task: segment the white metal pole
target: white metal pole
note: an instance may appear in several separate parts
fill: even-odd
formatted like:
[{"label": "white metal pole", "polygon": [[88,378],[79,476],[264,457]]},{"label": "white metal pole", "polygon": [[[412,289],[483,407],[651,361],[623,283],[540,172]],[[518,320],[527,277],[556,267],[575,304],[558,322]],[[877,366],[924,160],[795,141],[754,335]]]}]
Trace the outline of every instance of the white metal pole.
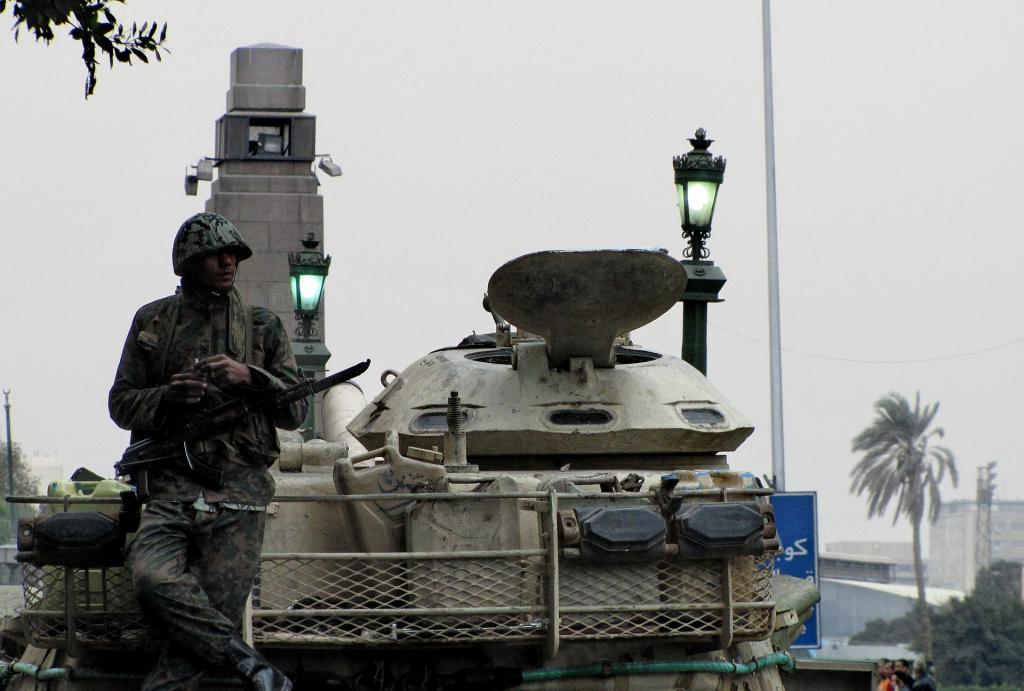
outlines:
[{"label": "white metal pole", "polygon": [[770,10],[770,0],[762,0],[763,38],[764,105],[765,121],[767,247],[769,295],[769,332],[771,411],[772,471],[776,490],[781,492],[786,490],[784,447],[779,285],[775,166],[773,89],[772,78],[772,52]]}]

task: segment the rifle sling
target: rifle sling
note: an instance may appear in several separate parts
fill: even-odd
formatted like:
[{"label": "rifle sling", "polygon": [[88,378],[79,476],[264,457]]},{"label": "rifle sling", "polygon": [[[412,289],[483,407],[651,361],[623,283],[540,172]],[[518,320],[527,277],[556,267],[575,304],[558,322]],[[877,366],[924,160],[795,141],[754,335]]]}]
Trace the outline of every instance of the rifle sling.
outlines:
[{"label": "rifle sling", "polygon": [[246,303],[245,328],[243,364],[249,365],[253,364],[252,356],[253,354],[254,327],[253,318],[254,308],[250,305]]}]

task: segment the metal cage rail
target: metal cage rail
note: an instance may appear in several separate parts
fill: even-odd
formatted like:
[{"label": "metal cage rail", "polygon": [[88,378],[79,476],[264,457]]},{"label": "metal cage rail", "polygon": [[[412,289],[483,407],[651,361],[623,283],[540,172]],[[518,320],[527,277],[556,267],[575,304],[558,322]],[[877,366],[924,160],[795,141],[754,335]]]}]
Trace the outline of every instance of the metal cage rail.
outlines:
[{"label": "metal cage rail", "polygon": [[[556,522],[559,500],[635,500],[653,496],[643,493],[566,494],[550,491],[534,492],[275,497],[274,502],[346,502],[473,501],[507,499],[530,500],[539,518],[540,548],[530,549],[444,552],[264,553],[252,593],[251,624],[255,644],[278,647],[390,647],[464,645],[468,643],[541,644],[552,658],[564,641],[646,638],[720,644],[767,638],[775,627],[771,555],[598,564],[565,557],[558,546]],[[151,647],[154,639],[137,605],[126,567],[85,568],[23,564],[25,606],[21,613],[27,639],[36,646],[75,649],[80,646],[126,650]],[[768,494],[770,489],[724,489],[679,491],[681,497],[717,501]],[[99,504],[105,500],[29,497],[16,499],[24,503]]]}]

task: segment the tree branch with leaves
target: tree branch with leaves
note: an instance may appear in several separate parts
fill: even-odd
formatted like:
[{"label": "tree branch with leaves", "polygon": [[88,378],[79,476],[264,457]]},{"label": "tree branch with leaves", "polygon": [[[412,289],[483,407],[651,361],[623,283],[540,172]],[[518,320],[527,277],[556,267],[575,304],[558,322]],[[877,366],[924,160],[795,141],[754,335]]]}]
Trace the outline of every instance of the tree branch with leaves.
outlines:
[{"label": "tree branch with leaves", "polygon": [[82,45],[82,60],[86,68],[85,97],[93,96],[98,80],[96,73],[99,61],[105,54],[112,69],[115,61],[131,65],[134,58],[148,64],[150,55],[160,62],[163,53],[170,53],[165,46],[167,35],[167,24],[159,25],[157,21],[145,22],[139,27],[135,22],[129,27],[119,21],[110,8],[115,1],[123,4],[126,0],[0,0],[0,15],[10,6],[15,19],[14,32],[16,42],[22,29],[32,33],[36,39],[49,44],[56,36],[55,32],[67,27],[69,36]]}]

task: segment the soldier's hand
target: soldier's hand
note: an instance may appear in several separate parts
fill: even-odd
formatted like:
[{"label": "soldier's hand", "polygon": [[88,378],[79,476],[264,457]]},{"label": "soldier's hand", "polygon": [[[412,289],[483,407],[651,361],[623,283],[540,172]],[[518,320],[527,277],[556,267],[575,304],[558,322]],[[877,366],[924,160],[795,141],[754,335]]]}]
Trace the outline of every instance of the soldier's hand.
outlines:
[{"label": "soldier's hand", "polygon": [[195,370],[190,370],[172,375],[164,397],[168,402],[182,404],[191,404],[198,403],[206,393],[207,384]]},{"label": "soldier's hand", "polygon": [[252,373],[248,366],[232,359],[224,354],[218,354],[200,360],[196,368],[201,373],[207,376],[209,380],[222,388],[229,388],[248,385],[252,384]]}]

